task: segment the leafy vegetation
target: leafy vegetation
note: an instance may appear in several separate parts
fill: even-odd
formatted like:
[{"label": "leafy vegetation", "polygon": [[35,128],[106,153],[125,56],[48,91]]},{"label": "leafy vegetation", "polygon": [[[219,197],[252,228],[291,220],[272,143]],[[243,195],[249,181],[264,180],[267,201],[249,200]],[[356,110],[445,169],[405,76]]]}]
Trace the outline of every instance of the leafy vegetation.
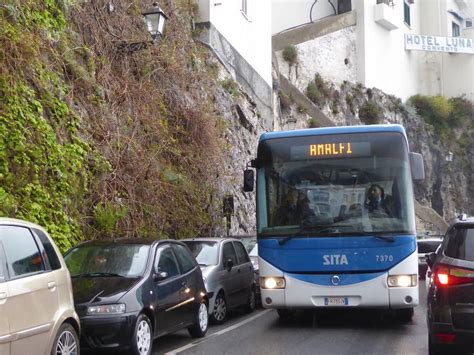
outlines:
[{"label": "leafy vegetation", "polygon": [[380,116],[382,112],[381,108],[376,102],[372,101],[367,101],[360,107],[359,112],[359,116],[362,122],[363,122],[368,125],[373,124],[377,124],[381,122]]},{"label": "leafy vegetation", "polygon": [[213,92],[218,89],[205,64],[208,52],[193,41],[189,24],[193,8],[186,2],[168,2],[169,11],[177,15],[168,23],[166,35],[157,46],[134,50],[127,44],[148,41],[148,34],[141,18],[141,9],[136,1],[126,0],[116,4],[113,17],[107,11],[107,1],[83,2],[72,7],[67,0],[5,0],[0,10],[0,215],[26,219],[44,225],[63,251],[82,239],[116,236],[188,236],[209,232],[221,219],[216,213],[217,187],[214,179],[221,154],[221,124],[212,102]]},{"label": "leafy vegetation", "polygon": [[289,46],[285,47],[282,54],[283,55],[283,59],[289,63],[291,65],[295,65],[298,61],[298,54],[296,46],[290,45]]},{"label": "leafy vegetation", "polygon": [[430,96],[416,95],[409,98],[408,103],[415,107],[419,115],[424,119],[426,123],[432,126],[436,132],[442,139],[446,141],[453,137],[453,129],[457,128],[461,128],[470,122],[474,116],[474,105],[468,100],[462,97],[452,98],[448,99],[442,96]]}]

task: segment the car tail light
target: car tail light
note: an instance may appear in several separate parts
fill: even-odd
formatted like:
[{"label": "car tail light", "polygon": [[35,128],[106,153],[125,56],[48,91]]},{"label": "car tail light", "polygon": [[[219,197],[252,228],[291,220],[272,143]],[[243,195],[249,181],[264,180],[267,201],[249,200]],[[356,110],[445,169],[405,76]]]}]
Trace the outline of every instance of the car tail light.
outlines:
[{"label": "car tail light", "polygon": [[441,333],[436,333],[435,336],[437,339],[439,341],[443,343],[451,343],[455,340],[456,336],[455,334]]},{"label": "car tail light", "polygon": [[439,265],[435,267],[434,273],[435,275],[436,284],[440,286],[447,286],[465,284],[470,283],[474,283],[474,270],[466,269],[455,267],[450,267],[446,265]]}]

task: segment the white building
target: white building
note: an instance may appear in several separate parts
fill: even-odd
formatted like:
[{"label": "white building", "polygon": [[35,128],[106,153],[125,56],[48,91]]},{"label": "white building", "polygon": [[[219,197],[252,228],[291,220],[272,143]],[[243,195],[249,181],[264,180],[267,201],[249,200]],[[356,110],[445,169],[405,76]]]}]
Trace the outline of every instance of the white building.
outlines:
[{"label": "white building", "polygon": [[[274,46],[279,60],[280,72],[289,78],[296,87],[303,91],[316,72],[320,73],[324,78],[339,83],[344,80],[360,83],[367,87],[375,87],[405,100],[414,94],[439,95],[450,97],[464,95],[474,101],[474,7],[473,0],[325,0],[272,0],[272,30]],[[295,44],[298,50],[300,61],[297,68],[291,68],[280,58],[284,44]]]},{"label": "white building", "polygon": [[272,109],[272,61],[271,38],[271,0],[196,0],[198,7],[198,15],[196,19],[196,26],[202,30],[200,39],[210,47],[231,73],[235,80],[240,83],[253,98],[262,117],[269,121],[267,126],[271,129]]}]

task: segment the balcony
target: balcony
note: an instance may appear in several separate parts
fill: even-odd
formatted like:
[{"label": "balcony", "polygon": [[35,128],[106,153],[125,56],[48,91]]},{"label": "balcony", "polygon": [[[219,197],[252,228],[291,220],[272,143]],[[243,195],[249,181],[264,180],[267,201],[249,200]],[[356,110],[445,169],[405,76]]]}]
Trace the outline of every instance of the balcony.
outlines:
[{"label": "balcony", "polygon": [[374,12],[374,19],[376,23],[377,23],[386,29],[390,31],[397,29],[398,27],[397,23],[398,23],[397,15],[394,9],[393,5],[388,4],[394,4],[388,1],[383,2],[381,1],[375,5]]}]

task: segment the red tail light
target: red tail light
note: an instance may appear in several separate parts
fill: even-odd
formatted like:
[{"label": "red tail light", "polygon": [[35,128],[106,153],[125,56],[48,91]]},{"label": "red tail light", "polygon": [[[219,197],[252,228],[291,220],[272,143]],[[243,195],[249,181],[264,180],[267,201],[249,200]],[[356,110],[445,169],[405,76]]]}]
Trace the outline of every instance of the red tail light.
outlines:
[{"label": "red tail light", "polygon": [[474,270],[460,268],[456,267],[452,267],[445,265],[437,265],[434,271],[436,284],[439,286],[446,286],[474,283]]},{"label": "red tail light", "polygon": [[455,334],[440,333],[436,333],[435,336],[436,337],[438,341],[445,343],[451,343],[455,340],[456,336]]}]

